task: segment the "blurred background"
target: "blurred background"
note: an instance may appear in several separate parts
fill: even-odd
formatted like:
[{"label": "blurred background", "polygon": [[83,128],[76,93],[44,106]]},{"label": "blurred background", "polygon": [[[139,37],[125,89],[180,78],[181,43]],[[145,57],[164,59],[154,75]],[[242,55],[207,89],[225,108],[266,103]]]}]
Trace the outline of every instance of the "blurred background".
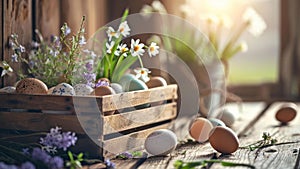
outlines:
[{"label": "blurred background", "polygon": [[[247,32],[242,33],[239,40],[247,42],[247,51],[238,53],[229,60],[228,90],[240,96],[246,100],[265,100],[275,98],[286,98],[297,99],[300,92],[300,52],[298,52],[298,46],[299,33],[297,30],[299,24],[298,13],[300,6],[298,0],[250,0],[246,1],[234,0],[161,0],[160,2],[165,8],[167,13],[175,15],[186,19],[196,27],[205,32],[205,25],[201,24],[201,19],[208,14],[212,14],[222,17],[230,18],[230,24],[239,25],[242,15],[246,8],[251,6],[264,20],[266,24],[266,28],[260,36],[256,37]],[[59,35],[59,29],[64,22],[68,23],[72,30],[78,30],[81,18],[84,14],[87,18],[86,25],[86,38],[92,36],[94,32],[107,23],[121,17],[125,9],[129,8],[130,14],[140,12],[145,5],[153,6],[153,0],[50,0],[22,0],[8,1],[2,0],[1,11],[1,16],[2,20],[1,24],[2,40],[0,45],[2,54],[0,59],[5,60],[9,58],[9,52],[7,49],[8,36],[12,33],[18,33],[22,43],[30,43],[31,39],[34,39],[34,29],[39,29],[45,37],[50,37],[51,34]],[[0,82],[2,87],[16,79],[4,79]],[[223,31],[222,34],[231,34],[234,30],[229,28]],[[227,37],[219,39],[225,42]],[[19,64],[13,67],[23,68]]]}]

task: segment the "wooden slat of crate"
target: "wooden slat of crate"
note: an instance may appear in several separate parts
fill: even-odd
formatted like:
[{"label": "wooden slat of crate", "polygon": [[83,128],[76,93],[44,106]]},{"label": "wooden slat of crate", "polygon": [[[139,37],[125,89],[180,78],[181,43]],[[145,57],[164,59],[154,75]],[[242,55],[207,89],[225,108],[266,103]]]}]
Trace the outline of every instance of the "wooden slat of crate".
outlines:
[{"label": "wooden slat of crate", "polygon": [[0,108],[17,109],[52,110],[58,111],[85,112],[99,112],[100,109],[103,112],[125,108],[136,106],[142,104],[160,101],[173,99],[177,98],[177,85],[169,85],[165,87],[154,88],[147,90],[136,91],[119,94],[100,97],[88,96],[89,97],[69,96],[43,95],[37,95],[15,94],[0,94]]},{"label": "wooden slat of crate", "polygon": [[143,104],[148,103],[156,102],[164,100],[177,99],[177,85],[169,85],[165,87],[159,87],[153,88],[146,90],[142,90],[138,91],[128,92],[120,94],[107,96],[103,96],[103,106],[102,108],[103,112],[115,110],[124,108],[131,107]]},{"label": "wooden slat of crate", "polygon": [[117,131],[122,131],[151,124],[163,121],[168,120],[174,119],[176,116],[176,103],[168,103],[170,104],[166,104],[149,108],[134,111],[130,112],[124,113],[108,116],[104,116],[104,132],[103,130],[104,135],[107,134],[113,133]]},{"label": "wooden slat of crate", "polygon": [[112,154],[116,154],[131,150],[137,149],[141,149],[143,146],[145,140],[149,133],[150,133],[156,130],[161,129],[167,128],[171,126],[171,123],[166,123],[168,124],[164,124],[152,127],[151,128],[136,132],[131,133],[127,135],[121,136],[113,139],[107,140],[103,142],[103,149],[107,152],[103,154],[105,155],[103,156],[108,157]]}]

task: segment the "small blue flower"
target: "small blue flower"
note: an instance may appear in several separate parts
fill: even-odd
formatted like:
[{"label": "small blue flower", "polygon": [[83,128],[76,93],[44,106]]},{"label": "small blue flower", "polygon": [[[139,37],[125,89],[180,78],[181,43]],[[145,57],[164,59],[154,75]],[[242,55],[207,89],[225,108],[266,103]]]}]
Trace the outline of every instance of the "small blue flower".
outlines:
[{"label": "small blue flower", "polygon": [[104,86],[109,86],[109,82],[103,80],[99,80],[96,84],[95,86],[97,87]]},{"label": "small blue flower", "polygon": [[85,37],[84,36],[80,36],[79,43],[79,45],[85,45],[87,43]]},{"label": "small blue flower", "polygon": [[14,62],[18,62],[18,56],[15,52],[11,57],[13,63]]},{"label": "small blue flower", "polygon": [[51,158],[52,157],[43,150],[39,148],[34,148],[31,155],[33,159],[41,161],[45,163],[45,164],[49,163],[49,162]]},{"label": "small blue flower", "polygon": [[105,160],[104,164],[105,164],[107,169],[115,169],[115,163],[111,162],[108,158],[107,160]]},{"label": "small blue flower", "polygon": [[29,150],[29,148],[23,148],[22,151],[23,154],[26,155],[30,155]]}]

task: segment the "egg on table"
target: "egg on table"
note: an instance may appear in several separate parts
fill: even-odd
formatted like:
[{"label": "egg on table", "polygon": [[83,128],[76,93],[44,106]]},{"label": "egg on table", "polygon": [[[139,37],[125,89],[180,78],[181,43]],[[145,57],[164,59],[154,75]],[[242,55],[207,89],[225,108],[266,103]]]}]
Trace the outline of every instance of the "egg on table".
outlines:
[{"label": "egg on table", "polygon": [[220,117],[221,116],[220,120],[224,122],[226,126],[232,126],[237,119],[238,118],[236,114],[232,111],[226,109],[222,109],[220,113]]},{"label": "egg on table", "polygon": [[56,86],[54,88],[52,92],[53,95],[70,96],[71,96],[75,95],[75,91],[73,87],[70,84],[66,83],[61,83]]},{"label": "egg on table", "polygon": [[284,103],[280,106],[275,115],[275,117],[279,122],[284,123],[284,124],[289,122],[293,120],[296,116],[297,115],[298,107],[295,103],[287,102],[288,103]]},{"label": "egg on table", "polygon": [[90,95],[93,91],[94,89],[88,85],[86,84],[77,84],[74,86],[75,94],[78,96],[85,96]]},{"label": "egg on table", "polygon": [[224,126],[225,127],[226,126],[224,122],[222,120],[214,118],[209,118],[208,120],[212,123],[213,127],[220,126]]},{"label": "egg on table", "polygon": [[239,141],[237,136],[233,130],[227,127],[219,126],[217,126],[212,130],[210,134],[209,141],[210,145],[217,151],[224,154],[230,154],[236,151],[239,147]]},{"label": "egg on table", "polygon": [[213,128],[213,126],[210,121],[205,118],[199,117],[192,122],[190,126],[189,131],[190,136],[198,142],[201,143],[205,142],[209,139],[209,135],[211,131]]},{"label": "egg on table", "polygon": [[16,93],[23,94],[47,94],[48,88],[45,83],[38,79],[34,78],[25,78],[17,82],[16,87]]},{"label": "egg on table", "polygon": [[144,146],[147,152],[152,155],[156,156],[161,155],[166,155],[172,152],[176,148],[177,144],[177,136],[171,130],[165,129],[159,129],[161,130],[157,130],[148,135],[145,141]]},{"label": "egg on table", "polygon": [[15,93],[16,92],[16,88],[13,86],[7,86],[5,87],[0,89],[0,93]]}]

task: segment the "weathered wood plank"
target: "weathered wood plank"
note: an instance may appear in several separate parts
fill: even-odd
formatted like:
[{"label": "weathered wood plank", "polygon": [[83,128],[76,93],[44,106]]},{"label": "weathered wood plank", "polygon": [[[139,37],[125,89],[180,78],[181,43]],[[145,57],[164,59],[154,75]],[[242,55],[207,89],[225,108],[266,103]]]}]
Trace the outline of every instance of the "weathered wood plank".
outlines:
[{"label": "weathered wood plank", "polygon": [[[96,115],[82,116],[78,117],[74,115],[63,115],[53,114],[39,113],[21,112],[17,113],[5,112],[0,112],[0,124],[1,124],[0,128],[3,129],[17,130],[38,131],[47,131],[52,127],[60,126],[61,127],[65,130],[75,131],[79,134],[86,134],[81,125],[85,122],[90,124],[90,125],[89,129],[92,130],[93,126],[96,131],[100,130],[99,125],[100,120],[100,116],[97,117]],[[80,118],[81,123],[80,124],[78,118]],[[85,125],[86,129],[88,129]],[[100,136],[100,132],[98,136]]]},{"label": "weathered wood plank", "polygon": [[[191,161],[207,159],[211,158],[215,155],[216,151],[211,147],[209,143],[200,144],[193,142],[189,142],[182,145],[179,145],[175,151],[170,156],[166,157],[153,157],[149,159],[139,167],[142,168],[174,168],[173,164],[176,160]],[[262,112],[266,105],[260,102],[252,103],[242,103],[243,111],[240,118],[235,122],[232,128],[236,131],[237,135],[241,135],[251,124]],[[185,139],[190,138],[188,131],[188,127],[192,119],[185,118],[181,119],[176,119],[174,129],[177,136],[181,139]],[[237,111],[238,107],[235,103],[230,103],[225,106],[230,110]]]},{"label": "weathered wood plank", "polygon": [[[270,134],[274,134],[274,138],[276,138],[279,143],[288,142],[296,142],[294,143],[286,144],[282,144],[268,147],[263,149],[252,151],[245,149],[240,149],[235,153],[231,156],[226,156],[219,158],[230,161],[248,163],[253,165],[257,168],[294,168],[297,162],[298,150],[300,146],[300,136],[299,131],[300,123],[300,118],[298,115],[288,126],[282,126],[275,118],[275,114],[279,107],[281,103],[276,103],[271,106],[247,132],[244,137],[241,137],[240,140],[241,146],[249,144],[261,139],[262,133],[265,132],[269,132]],[[212,168],[224,168],[218,164],[214,164]]]},{"label": "weathered wood plank", "polygon": [[[11,58],[12,52],[8,49],[9,37],[10,35],[14,33],[18,34],[19,38],[19,42],[27,47],[31,43],[32,37],[32,0],[15,0],[13,1],[2,1],[3,3],[3,7],[4,13],[3,11],[4,24],[3,29],[4,27],[2,39],[3,37],[3,50],[4,48],[3,56],[3,60],[7,61],[7,62],[11,63]],[[15,72],[15,74],[11,76],[6,76],[4,79],[4,86],[13,85],[17,80],[18,79],[16,74],[17,72],[26,69],[23,67],[25,66],[20,63],[12,63],[11,65]]]},{"label": "weathered wood plank", "polygon": [[103,96],[103,112],[109,111],[131,107],[147,103],[157,102],[160,101],[173,99],[177,99],[177,85],[169,85],[165,87],[159,87],[153,88],[146,90],[144,90],[129,92],[119,94],[110,96]]},{"label": "weathered wood plank", "polygon": [[117,131],[122,131],[155,123],[167,120],[170,120],[175,118],[177,114],[176,109],[176,103],[172,103],[164,105],[158,106],[157,106],[145,109],[138,110],[125,113],[117,114],[108,116],[104,116],[104,135],[106,134],[113,133]]},{"label": "weathered wood plank", "polygon": [[106,152],[104,156],[106,157],[110,157],[117,154],[122,153],[126,151],[142,149],[146,138],[150,133],[156,130],[161,129],[167,128],[171,126],[170,122],[166,124],[164,124],[152,127],[151,128],[136,132],[131,133],[126,135],[121,136],[121,134],[119,137],[104,141],[103,144],[104,147],[103,148]]},{"label": "weathered wood plank", "polygon": [[[3,43],[4,41],[4,32],[3,28],[4,24],[2,18],[3,20],[4,8],[4,1],[1,1],[0,4],[1,2],[0,11],[0,16],[1,20],[0,25],[0,31],[1,35],[0,42],[0,61],[3,61],[4,59],[4,48],[5,48]],[[3,78],[0,78],[0,88],[4,87],[4,82]],[[0,73],[2,72],[2,68],[0,68]]]},{"label": "weathered wood plank", "polygon": [[35,7],[34,12],[35,16],[33,16],[34,21],[36,27],[33,29],[38,29],[41,33],[45,39],[49,39],[51,35],[59,35],[60,31],[60,13],[61,9],[59,0],[50,0],[52,1],[46,0],[35,0]]}]

